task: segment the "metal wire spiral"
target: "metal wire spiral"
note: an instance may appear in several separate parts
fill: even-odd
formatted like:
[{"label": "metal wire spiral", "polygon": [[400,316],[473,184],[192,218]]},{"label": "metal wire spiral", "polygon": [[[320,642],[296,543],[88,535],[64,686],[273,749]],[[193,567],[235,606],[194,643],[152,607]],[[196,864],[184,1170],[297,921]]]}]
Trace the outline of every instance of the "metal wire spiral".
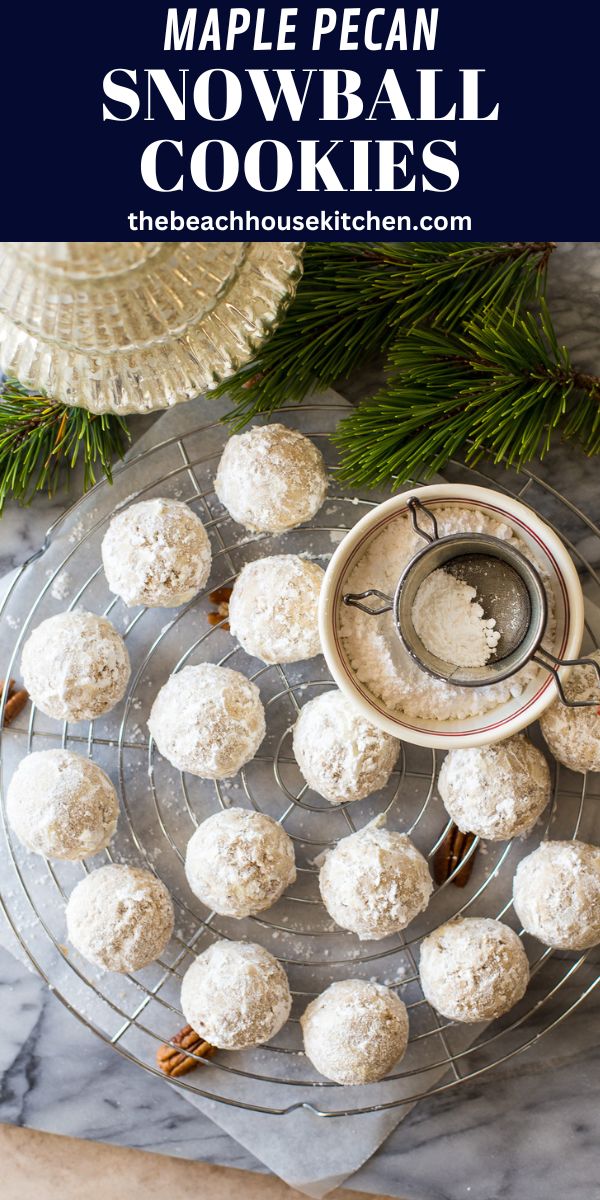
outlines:
[{"label": "metal wire spiral", "polygon": [[[222,627],[207,622],[208,592],[179,610],[129,610],[108,593],[100,565],[99,544],[114,509],[114,494],[102,482],[49,532],[45,555],[27,563],[6,596],[0,615],[14,627],[11,650],[0,659],[0,678],[16,674],[22,645],[31,628],[52,612],[81,605],[110,616],[127,641],[133,665],[127,696],[114,714],[95,722],[57,725],[32,708],[23,723],[1,732],[1,797],[16,763],[28,751],[59,745],[90,755],[109,771],[119,787],[122,813],[118,834],[108,852],[82,864],[47,862],[25,852],[10,832],[2,804],[3,838],[0,859],[3,910],[30,961],[69,1010],[105,1041],[156,1075],[155,1050],[184,1024],[179,1005],[179,982],[192,957],[216,936],[258,940],[280,958],[289,974],[294,1000],[292,1019],[273,1044],[237,1055],[221,1053],[176,1084],[184,1090],[254,1111],[283,1115],[302,1105],[323,1118],[395,1108],[477,1077],[520,1052],[576,1009],[600,980],[594,976],[577,985],[587,955],[554,955],[526,937],[535,987],[504,1020],[472,1033],[440,1019],[425,1001],[418,983],[418,943],[439,922],[459,912],[500,917],[516,926],[510,898],[513,867],[552,828],[552,836],[576,837],[587,820],[593,780],[554,768],[553,808],[526,843],[473,844],[474,868],[467,888],[459,891],[451,878],[437,890],[428,912],[412,924],[405,936],[364,944],[334,927],[321,906],[317,883],[319,853],[378,813],[387,812],[390,826],[408,832],[431,860],[449,825],[435,788],[440,756],[406,744],[387,788],[365,801],[333,808],[306,787],[295,764],[289,736],[301,704],[331,683],[322,659],[289,667],[259,665],[247,656]],[[119,503],[153,495],[173,495],[188,502],[203,520],[211,538],[214,564],[209,589],[233,583],[244,562],[267,553],[305,553],[324,563],[333,546],[375,500],[348,494],[334,484],[329,500],[312,524],[278,538],[247,538],[220,507],[212,489],[212,475],[226,432],[216,423],[168,440],[129,459],[117,473],[115,489]],[[175,772],[159,755],[145,731],[145,718],[156,691],[172,670],[204,659],[238,668],[258,682],[267,714],[267,736],[255,759],[232,781],[212,783]],[[299,879],[283,900],[262,916],[237,922],[208,913],[190,893],[182,868],[187,840],[206,815],[233,802],[270,813],[285,826],[296,846]],[[176,932],[162,960],[132,977],[99,972],[64,945],[64,902],[78,877],[109,859],[149,865],[163,878],[175,899]],[[332,980],[350,975],[377,979],[399,989],[411,1016],[411,1041],[407,1058],[383,1084],[349,1091],[320,1079],[302,1054],[297,1017],[309,1000]],[[583,575],[600,594],[600,578],[590,560],[600,558],[600,529],[582,512],[530,472],[493,478],[493,486],[553,511],[558,528]],[[335,473],[335,462],[327,434],[341,414],[341,405],[284,409],[283,420],[300,427],[319,443]],[[452,463],[447,477],[490,485],[490,476]],[[61,602],[59,582],[68,578],[68,600]],[[5,700],[0,699],[0,728]]]}]

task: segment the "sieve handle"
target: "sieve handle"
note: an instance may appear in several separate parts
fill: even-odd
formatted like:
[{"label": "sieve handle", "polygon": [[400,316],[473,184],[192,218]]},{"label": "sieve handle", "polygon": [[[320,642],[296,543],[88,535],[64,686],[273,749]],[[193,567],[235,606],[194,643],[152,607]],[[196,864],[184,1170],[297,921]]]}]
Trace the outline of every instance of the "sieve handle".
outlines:
[{"label": "sieve handle", "polygon": [[[344,605],[356,608],[370,615],[379,615],[393,609],[393,599],[384,593],[376,589],[370,589],[359,593],[354,594],[350,593],[344,594],[342,598]],[[371,596],[375,596],[385,602],[381,607],[377,608],[371,607],[360,602]]]},{"label": "sieve handle", "polygon": [[[411,514],[412,526],[416,533],[430,544],[439,539],[439,534],[437,521],[434,515],[418,498],[413,496],[408,501],[408,507]],[[425,514],[431,522],[434,531],[432,535],[419,526],[418,513]]]},{"label": "sieve handle", "polygon": [[[600,703],[600,663],[589,657],[583,657],[571,659],[560,659],[540,646],[536,653],[530,660],[543,667],[553,675],[561,701],[566,706],[575,708],[582,707],[598,707]],[[571,700],[566,695],[559,674],[559,668],[566,666],[591,666],[597,674],[599,684],[598,695],[596,699],[588,700]]]}]

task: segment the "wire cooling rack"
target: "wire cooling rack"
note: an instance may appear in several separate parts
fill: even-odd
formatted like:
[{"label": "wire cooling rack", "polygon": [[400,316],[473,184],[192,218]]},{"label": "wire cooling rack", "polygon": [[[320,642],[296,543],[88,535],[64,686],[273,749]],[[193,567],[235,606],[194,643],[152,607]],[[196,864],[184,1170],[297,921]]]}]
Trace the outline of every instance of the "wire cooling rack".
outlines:
[{"label": "wire cooling rack", "polygon": [[[520,1006],[492,1026],[465,1027],[441,1020],[424,1000],[418,981],[418,948],[422,937],[457,912],[499,917],[519,929],[510,901],[514,867],[544,836],[597,838],[598,776],[574,775],[553,764],[553,800],[550,810],[526,842],[473,844],[473,869],[465,889],[450,880],[437,889],[428,910],[402,935],[364,944],[333,926],[319,901],[316,858],[327,846],[384,812],[390,826],[409,833],[431,861],[449,825],[435,786],[442,755],[406,744],[387,788],[364,801],[334,808],[304,786],[291,750],[291,729],[301,705],[332,682],[321,658],[288,667],[266,666],[245,655],[222,625],[209,624],[209,590],[232,583],[245,561],[273,552],[305,553],[324,565],[342,536],[380,497],[348,493],[335,482],[335,455],[328,436],[347,406],[315,403],[282,410],[281,419],[307,432],[321,446],[332,473],[331,495],[313,522],[282,537],[251,537],[233,523],[214,495],[212,480],[226,434],[219,422],[180,428],[180,433],[131,456],[117,472],[113,489],[102,481],[53,526],[42,549],[17,575],[0,609],[0,678],[17,676],[22,645],[32,628],[52,613],[79,606],[107,614],[126,639],[132,662],[131,681],[123,703],[104,719],[74,724],[53,722],[32,707],[1,735],[2,832],[0,850],[0,880],[4,913],[31,963],[71,1013],[122,1054],[157,1075],[156,1050],[184,1024],[179,1005],[180,979],[193,957],[218,936],[258,940],[281,960],[289,975],[294,1001],[291,1021],[269,1046],[233,1054],[221,1052],[175,1084],[182,1090],[250,1110],[278,1115],[302,1106],[323,1118],[393,1109],[476,1078],[531,1045],[570,1016],[599,982],[586,955],[555,954],[524,936],[532,968],[532,985]],[[251,676],[260,688],[267,715],[267,735],[256,757],[234,780],[214,783],[178,773],[158,755],[145,725],[154,695],[171,671],[202,660],[226,664]],[[51,862],[26,853],[5,824],[4,799],[7,782],[24,753],[61,745],[92,757],[108,770],[120,791],[121,819],[110,850],[82,864]],[[113,511],[124,502],[165,494],[187,501],[204,521],[212,542],[214,567],[206,593],[179,610],[130,610],[109,594],[100,563],[100,543]],[[278,904],[259,917],[236,922],[207,911],[190,893],[182,870],[187,840],[206,815],[233,802],[267,812],[281,822],[295,842],[299,880]],[[176,906],[176,933],[160,961],[133,976],[116,976],[93,968],[65,943],[64,902],[81,875],[109,859],[151,866],[169,887]],[[346,1090],[319,1077],[302,1054],[298,1017],[309,1000],[333,980],[350,976],[376,979],[398,989],[410,1012],[411,1038],[406,1058],[383,1083]],[[597,643],[600,633],[594,601],[600,598],[600,529],[568,499],[530,472],[471,471],[453,461],[445,475],[453,481],[490,483],[530,504],[557,528],[573,555],[590,600],[587,641]]]}]

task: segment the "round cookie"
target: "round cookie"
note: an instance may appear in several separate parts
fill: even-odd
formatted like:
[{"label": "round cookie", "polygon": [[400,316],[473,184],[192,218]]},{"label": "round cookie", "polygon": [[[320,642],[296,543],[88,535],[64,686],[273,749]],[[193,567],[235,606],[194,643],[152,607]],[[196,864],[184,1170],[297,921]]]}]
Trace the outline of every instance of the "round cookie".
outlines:
[{"label": "round cookie", "polygon": [[113,517],[102,542],[102,560],[109,588],[128,605],[176,607],[192,599],[206,583],[211,570],[211,546],[203,524],[187,504],[166,498],[157,498],[133,504]]},{"label": "round cookie", "polygon": [[137,971],[154,961],[166,947],[173,931],[174,915],[171,898],[163,883],[148,870],[124,865],[112,864],[94,870],[77,884],[70,896],[66,908],[67,933],[70,941],[83,957],[106,970],[121,972]]},{"label": "round cookie", "polygon": [[[551,753],[564,766],[576,772],[600,771],[600,702],[592,707],[572,708],[564,705],[558,697],[540,717],[540,728]],[[600,680],[593,667],[576,667],[563,685],[568,699],[581,701],[600,698]],[[596,650],[589,657],[600,663],[600,650]]]},{"label": "round cookie", "polygon": [[204,778],[223,779],[235,775],[255,754],[265,734],[265,715],[257,686],[239,672],[209,663],[188,666],[170,677],[160,690],[151,709],[148,726],[160,753],[176,768]]},{"label": "round cookie", "polygon": [[569,841],[543,841],[539,847],[518,864],[513,883],[513,898],[515,911],[525,930],[548,946],[573,950],[583,950],[600,943],[600,847],[575,840]]},{"label": "round cookie", "polygon": [[308,1005],[301,1019],[305,1052],[315,1068],[327,1078],[341,1085],[358,1085],[377,1081],[383,1078],[404,1055],[408,1040],[409,1025],[406,1007],[396,994],[382,985],[359,979],[350,979],[333,983]]},{"label": "round cookie", "polygon": [[267,815],[251,810],[232,807],[209,816],[198,828],[188,843],[185,864],[186,874],[191,890],[207,907],[222,915],[241,918],[261,912],[274,904],[296,877],[293,843],[281,825]]},{"label": "round cookie", "polygon": [[470,832],[492,841],[503,840],[529,833],[549,801],[551,794],[551,776],[545,757],[525,735],[520,734],[490,746],[450,750],[441,767],[438,783],[438,790],[448,813],[461,831]]},{"label": "round cookie", "polygon": [[509,1011],[524,995],[529,981],[529,966],[526,954],[519,937],[510,927],[493,918],[456,918],[440,926],[423,940],[420,959],[420,979],[425,998],[440,1014],[448,1019],[468,1023],[494,1019]]},{"label": "round cookie", "polygon": [[79,609],[49,617],[33,630],[24,646],[21,663],[24,684],[34,704],[49,717],[61,720],[77,721],[96,718],[112,709],[123,697],[130,675],[129,656],[122,638],[106,618]]},{"label": "round cookie", "polygon": [[247,653],[267,663],[288,663],[310,659],[321,652],[318,625],[318,603],[324,572],[317,564],[294,555],[278,555],[260,559],[245,565],[235,583],[229,604],[229,622],[231,631]]},{"label": "round cookie", "polygon": [[188,968],[183,979],[181,991],[181,1006],[185,1019],[200,1036],[212,1045],[228,1050],[241,1049],[268,1042],[281,1028],[290,1014],[291,998],[286,972],[270,953],[258,944],[219,940],[207,948]]},{"label": "round cookie", "polygon": [[330,916],[343,928],[357,934],[360,939],[381,939],[406,928],[416,915],[426,909],[433,889],[433,883],[425,859],[406,835],[382,827],[381,818],[377,818],[361,830],[344,838],[326,853],[319,873],[319,884],[323,902]]},{"label": "round cookie", "polygon": [[322,455],[314,443],[297,431],[276,423],[252,428],[241,434],[232,436],[226,444],[216,473],[215,490],[218,497],[235,521],[254,532],[281,533],[311,519],[323,504],[327,490],[326,468]]},{"label": "round cookie", "polygon": [[95,854],[108,845],[116,829],[119,808],[116,793],[111,780],[95,762],[63,748],[30,753],[19,764],[10,781],[6,801],[8,821],[22,843],[30,850],[49,858],[79,860]]},{"label": "round cookie", "polygon": [[322,693],[302,707],[293,730],[293,749],[300,770],[307,784],[332,804],[338,804],[360,800],[385,786],[395,765],[400,747],[398,740],[373,725],[359,713],[339,690],[335,689]]}]

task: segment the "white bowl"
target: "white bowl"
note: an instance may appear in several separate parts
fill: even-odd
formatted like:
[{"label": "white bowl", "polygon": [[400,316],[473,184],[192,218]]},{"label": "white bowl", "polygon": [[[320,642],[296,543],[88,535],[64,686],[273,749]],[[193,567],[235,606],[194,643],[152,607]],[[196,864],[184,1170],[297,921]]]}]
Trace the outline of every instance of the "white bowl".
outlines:
[{"label": "white bowl", "polygon": [[546,634],[542,645],[560,658],[574,658],[579,654],[584,630],[584,607],[582,590],[574,564],[558,536],[526,505],[492,489],[462,484],[436,484],[403,492],[374,508],[349,531],[334,553],[327,569],[320,596],[319,621],[322,649],[330,671],[339,687],[372,723],[404,741],[427,747],[445,749],[490,744],[508,737],[534,722],[556,697],[556,685],[552,676],[540,669],[524,691],[488,712],[469,718],[436,721],[402,714],[389,708],[358,679],[350,664],[339,634],[340,619],[349,573],[374,537],[379,535],[387,524],[408,512],[407,500],[414,495],[434,510],[436,505],[451,502],[474,507],[510,525],[532,552],[532,556],[546,578],[554,599],[555,628],[552,637]]}]

